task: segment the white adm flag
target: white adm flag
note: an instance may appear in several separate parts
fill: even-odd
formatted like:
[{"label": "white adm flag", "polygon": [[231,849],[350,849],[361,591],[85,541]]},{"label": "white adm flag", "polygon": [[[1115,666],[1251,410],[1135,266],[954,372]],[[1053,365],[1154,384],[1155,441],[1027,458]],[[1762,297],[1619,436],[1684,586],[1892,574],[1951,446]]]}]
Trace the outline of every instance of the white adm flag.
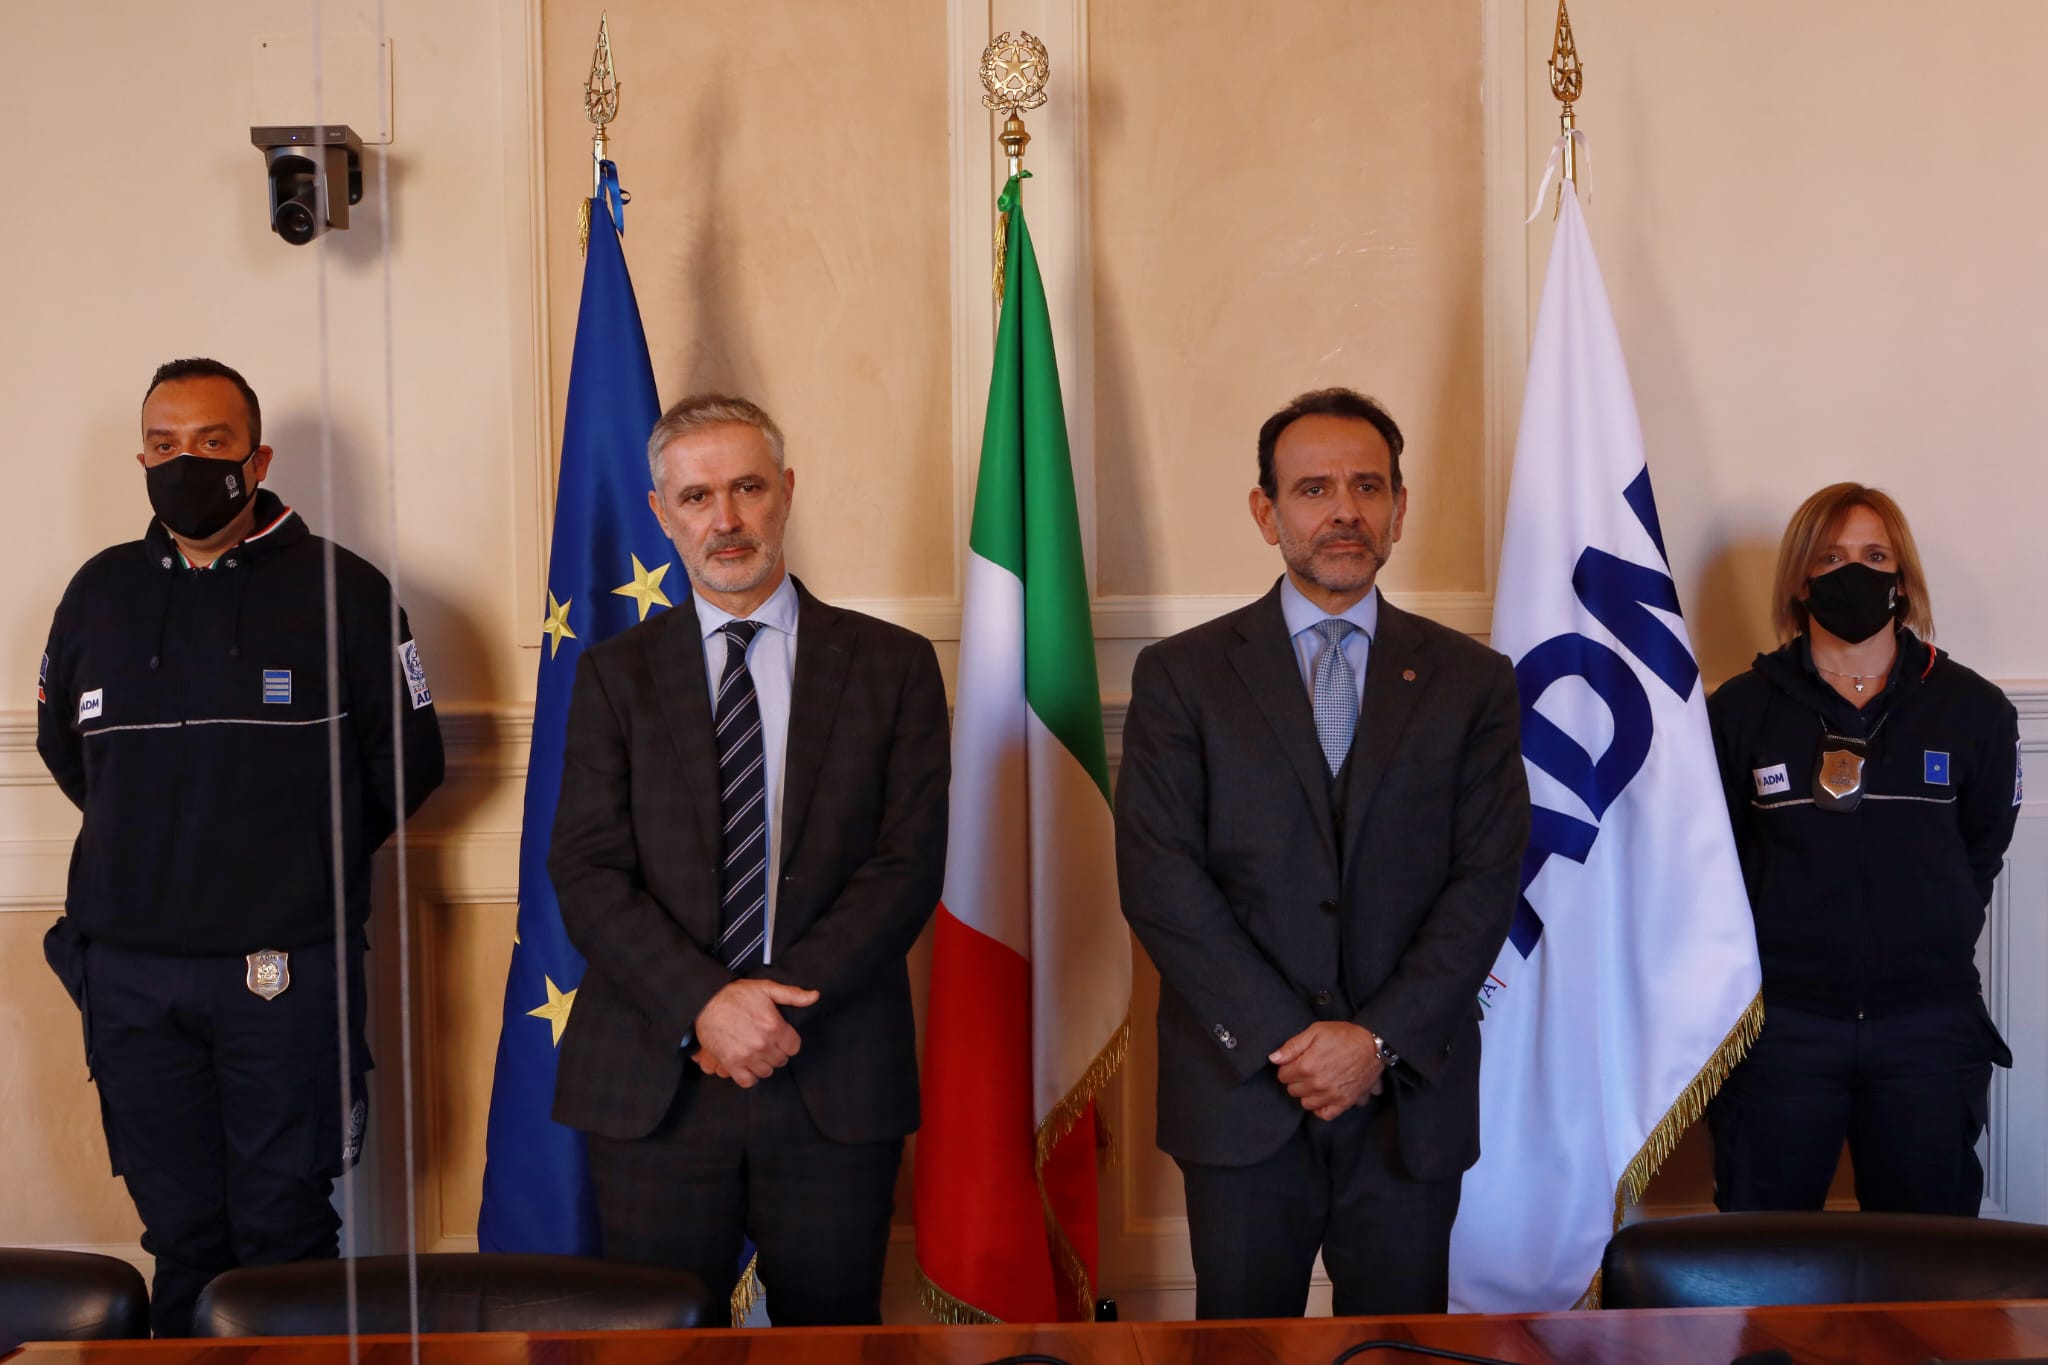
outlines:
[{"label": "white adm flag", "polygon": [[1451,1305],[1460,1312],[1568,1309],[1588,1294],[1623,1200],[1635,1197],[1760,1026],[1759,971],[1752,922],[1712,750],[1704,693],[1665,553],[1629,379],[1594,251],[1574,189],[1566,183],[1537,319],[1503,541],[1491,643],[1515,661],[1535,820],[1512,934],[1483,990],[1482,1160],[1466,1177],[1451,1252]]}]

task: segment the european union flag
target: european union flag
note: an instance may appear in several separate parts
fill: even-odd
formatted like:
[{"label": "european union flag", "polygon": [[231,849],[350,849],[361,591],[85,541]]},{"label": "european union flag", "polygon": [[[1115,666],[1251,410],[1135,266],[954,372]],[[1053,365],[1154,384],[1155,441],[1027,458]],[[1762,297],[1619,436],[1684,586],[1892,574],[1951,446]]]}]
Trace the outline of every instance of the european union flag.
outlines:
[{"label": "european union flag", "polygon": [[580,651],[671,605],[670,592],[683,589],[681,572],[669,582],[673,553],[649,509],[646,442],[661,413],[649,355],[620,240],[624,210],[613,163],[600,165],[605,192],[591,202],[591,223],[570,379],[549,564],[548,593],[523,814],[516,941],[509,972],[489,1118],[479,1234],[481,1250],[591,1255],[599,1252],[599,1231],[582,1134],[551,1121],[557,1051],[586,965],[565,934],[545,862],[560,789],[566,721]]}]

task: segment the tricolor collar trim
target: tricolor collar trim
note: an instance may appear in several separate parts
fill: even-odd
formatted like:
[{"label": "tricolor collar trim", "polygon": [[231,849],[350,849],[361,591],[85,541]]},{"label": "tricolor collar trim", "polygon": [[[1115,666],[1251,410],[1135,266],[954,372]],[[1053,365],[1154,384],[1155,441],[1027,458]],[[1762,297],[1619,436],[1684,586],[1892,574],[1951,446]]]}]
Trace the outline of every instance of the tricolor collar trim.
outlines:
[{"label": "tricolor collar trim", "polygon": [[293,514],[293,509],[287,505],[269,525],[245,538],[243,545],[251,544],[271,534],[284,524]]}]

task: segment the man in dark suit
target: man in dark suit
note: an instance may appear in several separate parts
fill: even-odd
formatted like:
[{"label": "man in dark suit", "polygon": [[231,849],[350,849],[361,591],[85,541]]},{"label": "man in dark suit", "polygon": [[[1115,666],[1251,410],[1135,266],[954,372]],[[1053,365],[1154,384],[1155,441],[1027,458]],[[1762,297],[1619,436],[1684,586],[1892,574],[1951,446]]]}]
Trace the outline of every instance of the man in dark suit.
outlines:
[{"label": "man in dark suit", "polygon": [[733,1287],[743,1236],[753,1237],[778,1325],[874,1323],[902,1141],[920,1122],[907,953],[941,894],[950,754],[943,686],[931,643],[896,626],[821,603],[786,572],[781,549],[795,484],[776,424],[752,402],[709,394],[672,406],[650,436],[651,506],[689,571],[692,591],[682,604],[586,652],[579,664],[568,720],[563,779],[549,863],[569,937],[589,961],[561,1047],[554,1118],[586,1132],[606,1255],[693,1269],[721,1299]]},{"label": "man in dark suit", "polygon": [[1373,583],[1403,529],[1402,434],[1383,408],[1348,389],[1307,393],[1263,424],[1251,511],[1267,542],[1280,547],[1287,573],[1259,602],[1145,649],[1135,667],[1117,797],[1118,868],[1123,910],[1160,973],[1158,1143],[1183,1169],[1200,1318],[1298,1316],[1305,1310],[1313,1261],[1322,1250],[1338,1315],[1440,1312],[1446,1307],[1448,1247],[1463,1172],[1478,1158],[1479,987],[1506,937],[1530,815],[1510,663],[1462,635],[1381,601]]}]

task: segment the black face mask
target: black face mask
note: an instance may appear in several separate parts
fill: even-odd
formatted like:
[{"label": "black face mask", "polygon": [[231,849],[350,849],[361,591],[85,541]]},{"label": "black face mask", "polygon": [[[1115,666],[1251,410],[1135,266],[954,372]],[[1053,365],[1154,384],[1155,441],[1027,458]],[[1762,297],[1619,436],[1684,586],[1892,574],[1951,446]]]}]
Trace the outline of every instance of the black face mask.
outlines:
[{"label": "black face mask", "polygon": [[1902,606],[1898,574],[1884,572],[1860,563],[1850,563],[1836,570],[1809,578],[1805,605],[1812,619],[1834,636],[1849,644],[1862,643],[1893,622]]},{"label": "black face mask", "polygon": [[245,471],[254,451],[239,463],[184,454],[146,469],[146,485],[152,508],[171,532],[187,540],[202,541],[220,532],[245,508],[255,490]]}]

